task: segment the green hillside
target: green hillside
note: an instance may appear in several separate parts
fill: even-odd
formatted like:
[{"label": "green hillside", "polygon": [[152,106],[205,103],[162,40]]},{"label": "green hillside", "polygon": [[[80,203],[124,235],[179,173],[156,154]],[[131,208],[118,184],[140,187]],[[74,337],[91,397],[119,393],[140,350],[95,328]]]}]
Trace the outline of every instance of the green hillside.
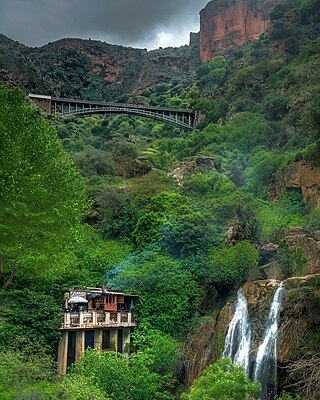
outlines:
[{"label": "green hillside", "polygon": [[[247,278],[253,270],[259,280],[267,277],[265,266],[268,262],[260,248],[270,242],[280,246],[273,260],[285,278],[305,273],[306,260],[301,252],[292,250],[284,239],[289,228],[298,228],[311,235],[320,230],[319,191],[305,194],[302,185],[288,188],[278,183],[288,167],[302,162],[318,175],[320,170],[320,8],[318,0],[285,0],[274,9],[269,30],[258,39],[239,48],[219,51],[207,65],[201,65],[196,48],[162,49],[152,52],[103,44],[98,42],[75,40],[80,52],[70,47],[70,40],[58,41],[38,49],[29,49],[2,38],[0,78],[4,83],[43,93],[52,92],[64,96],[192,109],[196,114],[196,128],[191,132],[151,120],[124,115],[75,117],[48,117],[28,105],[22,92],[1,87],[0,131],[1,139],[0,168],[0,229],[2,240],[0,246],[0,399],[58,399],[109,399],[126,400],[179,399],[184,389],[188,361],[186,347],[188,340]],[[140,295],[137,310],[139,327],[134,331],[131,357],[88,351],[64,378],[56,377],[54,359],[58,338],[64,288],[100,286],[103,279],[109,288],[118,288]],[[92,53],[126,59],[125,67],[117,77],[121,84],[106,81],[101,75],[92,72]],[[308,392],[290,385],[297,377],[291,377],[288,384],[291,395],[283,393],[282,399],[317,399],[317,380]],[[312,351],[319,355],[319,325],[305,343],[305,353]],[[220,364],[207,374],[226,373],[232,367]],[[247,381],[247,398],[252,399],[258,388]],[[173,58],[182,65],[178,74],[168,67]],[[149,78],[139,86],[139,76],[153,68]],[[196,385],[189,395],[180,398],[198,399]],[[231,370],[238,382],[243,382],[242,371]],[[14,77],[10,82],[5,67]]]}]

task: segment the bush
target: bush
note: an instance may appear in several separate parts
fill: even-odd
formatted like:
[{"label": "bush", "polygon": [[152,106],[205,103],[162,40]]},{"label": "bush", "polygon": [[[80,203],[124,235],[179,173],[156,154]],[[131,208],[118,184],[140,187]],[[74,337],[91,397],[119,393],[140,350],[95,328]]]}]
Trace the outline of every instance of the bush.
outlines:
[{"label": "bush", "polygon": [[119,400],[170,400],[174,398],[162,390],[162,380],[161,376],[150,371],[149,367],[150,363],[150,358],[142,353],[135,354],[130,357],[119,354],[120,353],[106,352],[101,354],[94,350],[88,349],[81,358],[81,360],[76,362],[70,372],[74,382],[85,379],[93,382],[97,388],[112,398]]},{"label": "bush", "polygon": [[246,276],[250,269],[258,264],[259,255],[254,245],[247,241],[237,242],[233,247],[224,246],[217,249],[212,250],[209,256],[210,262],[209,279],[215,284],[219,286],[231,286],[235,284],[239,284]]},{"label": "bush", "polygon": [[115,163],[112,154],[108,152],[101,150],[96,149],[92,147],[88,147],[81,152],[76,153],[72,155],[73,159],[75,163],[80,169],[83,176],[90,177],[94,175],[113,175],[115,172]]},{"label": "bush", "polygon": [[181,400],[202,400],[206,399],[211,400],[254,400],[259,390],[259,384],[255,382],[251,382],[242,368],[234,364],[228,359],[220,359],[214,364],[207,367],[199,378],[194,381],[188,394],[184,393],[181,398]]}]

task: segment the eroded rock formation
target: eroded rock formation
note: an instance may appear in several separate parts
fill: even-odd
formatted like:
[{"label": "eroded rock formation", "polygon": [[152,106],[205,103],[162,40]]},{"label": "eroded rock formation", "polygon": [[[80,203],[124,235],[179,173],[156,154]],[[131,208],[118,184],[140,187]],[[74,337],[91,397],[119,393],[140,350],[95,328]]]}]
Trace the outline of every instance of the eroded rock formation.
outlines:
[{"label": "eroded rock formation", "polygon": [[273,7],[279,0],[253,1],[255,0],[214,0],[209,2],[205,8],[200,13],[200,54],[202,62],[206,63],[210,61],[215,50],[220,49],[236,47],[245,44],[248,40],[257,39],[263,33],[264,33],[270,24],[270,14]]},{"label": "eroded rock formation", "polygon": [[207,173],[216,172],[215,161],[216,160],[212,157],[199,155],[194,157],[187,158],[174,170],[168,175],[171,176],[178,182],[180,182],[187,178],[188,178],[198,173]]},{"label": "eroded rock formation", "polygon": [[320,242],[314,237],[310,235],[305,233],[301,230],[297,228],[292,228],[288,230],[287,234],[284,239],[287,243],[292,251],[293,261],[294,264],[293,267],[296,271],[293,271],[295,275],[312,274],[320,273]]},{"label": "eroded rock formation", "polygon": [[[282,367],[282,372],[280,386],[290,383],[290,378],[286,368],[293,362],[302,358],[309,352],[316,351],[314,337],[318,334],[320,327],[320,274],[311,274],[305,276],[288,278],[284,282],[284,295],[281,308],[279,331],[280,348],[278,354],[278,362]],[[222,353],[224,341],[231,320],[233,316],[236,297],[235,293],[218,314],[217,310],[200,328],[194,335],[190,344],[190,354],[194,355],[189,360],[187,371],[187,381],[190,385],[191,381],[199,376],[207,365],[215,361]],[[267,279],[244,283],[243,291],[247,300],[251,326],[252,326],[251,365],[252,370],[256,351],[261,342],[262,337],[270,306],[273,296],[281,281],[273,279]]]},{"label": "eroded rock formation", "polygon": [[312,166],[311,164],[303,160],[291,164],[283,171],[278,171],[273,178],[273,183],[270,187],[269,192],[269,198],[273,199],[284,193],[288,189],[300,189],[303,195],[305,204],[313,206],[315,208],[320,208],[320,168]]}]

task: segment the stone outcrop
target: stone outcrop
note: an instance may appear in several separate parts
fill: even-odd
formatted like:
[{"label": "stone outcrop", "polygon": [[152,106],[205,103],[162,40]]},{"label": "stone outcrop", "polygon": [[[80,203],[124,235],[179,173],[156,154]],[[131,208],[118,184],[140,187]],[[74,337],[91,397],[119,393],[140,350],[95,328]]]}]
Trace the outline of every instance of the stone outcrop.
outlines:
[{"label": "stone outcrop", "polygon": [[[288,230],[288,231],[284,239],[290,247],[292,254],[294,273],[295,275],[312,274],[320,273],[320,243],[317,239],[312,236],[305,233],[301,230],[297,228],[292,228]],[[296,261],[295,258],[299,258]],[[296,257],[293,255],[296,254]]]},{"label": "stone outcrop", "polygon": [[152,170],[154,166],[153,165],[148,159],[146,156],[141,156],[133,160],[131,167],[133,176],[135,177],[138,176],[142,176],[146,174]]},{"label": "stone outcrop", "polygon": [[301,161],[291,164],[283,171],[279,171],[274,175],[272,184],[269,189],[269,198],[273,199],[284,193],[288,189],[297,189],[301,190],[303,195],[305,204],[310,205],[316,208],[320,208],[320,167],[315,167],[305,161],[301,160]]},{"label": "stone outcrop", "polygon": [[244,44],[249,40],[258,39],[261,34],[264,33],[270,24],[270,14],[273,7],[279,0],[253,1],[255,0],[214,0],[209,2],[205,8],[200,13],[200,56],[203,63],[210,62],[215,50],[236,47]]},{"label": "stone outcrop", "polygon": [[194,157],[187,158],[174,170],[168,175],[171,176],[178,182],[180,182],[187,178],[191,177],[197,173],[207,173],[216,172],[215,161],[213,157],[199,155]]},{"label": "stone outcrop", "polygon": [[200,41],[200,32],[194,33],[196,32],[190,32],[189,41],[189,46],[192,47],[198,47],[199,49]]},{"label": "stone outcrop", "polygon": [[[280,346],[278,356],[278,363],[282,366],[280,383],[281,387],[284,381],[289,378],[284,369],[293,361],[298,360],[310,351],[319,350],[314,347],[317,343],[314,339],[318,334],[320,327],[320,274],[311,274],[304,276],[287,278],[284,282],[284,295],[282,303],[279,326],[279,338]],[[193,379],[199,376],[207,365],[214,362],[222,353],[225,338],[230,323],[233,316],[237,293],[233,293],[220,312],[216,311],[199,329],[193,336],[189,343],[189,353],[190,357],[188,361],[186,381],[190,385]],[[281,281],[274,279],[266,279],[244,283],[243,291],[247,300],[250,319],[252,327],[251,368],[257,349],[261,342],[272,298]]]}]

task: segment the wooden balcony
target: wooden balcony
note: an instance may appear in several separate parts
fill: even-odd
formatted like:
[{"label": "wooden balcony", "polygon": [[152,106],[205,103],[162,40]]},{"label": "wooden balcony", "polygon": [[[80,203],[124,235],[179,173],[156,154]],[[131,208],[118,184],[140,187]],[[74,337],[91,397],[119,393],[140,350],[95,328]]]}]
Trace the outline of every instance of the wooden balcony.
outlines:
[{"label": "wooden balcony", "polygon": [[93,311],[85,312],[79,311],[81,312],[64,312],[64,320],[61,329],[64,330],[85,329],[104,328],[108,328],[135,327],[136,323],[134,320],[134,313],[132,312],[117,311],[113,312],[102,312]]}]

